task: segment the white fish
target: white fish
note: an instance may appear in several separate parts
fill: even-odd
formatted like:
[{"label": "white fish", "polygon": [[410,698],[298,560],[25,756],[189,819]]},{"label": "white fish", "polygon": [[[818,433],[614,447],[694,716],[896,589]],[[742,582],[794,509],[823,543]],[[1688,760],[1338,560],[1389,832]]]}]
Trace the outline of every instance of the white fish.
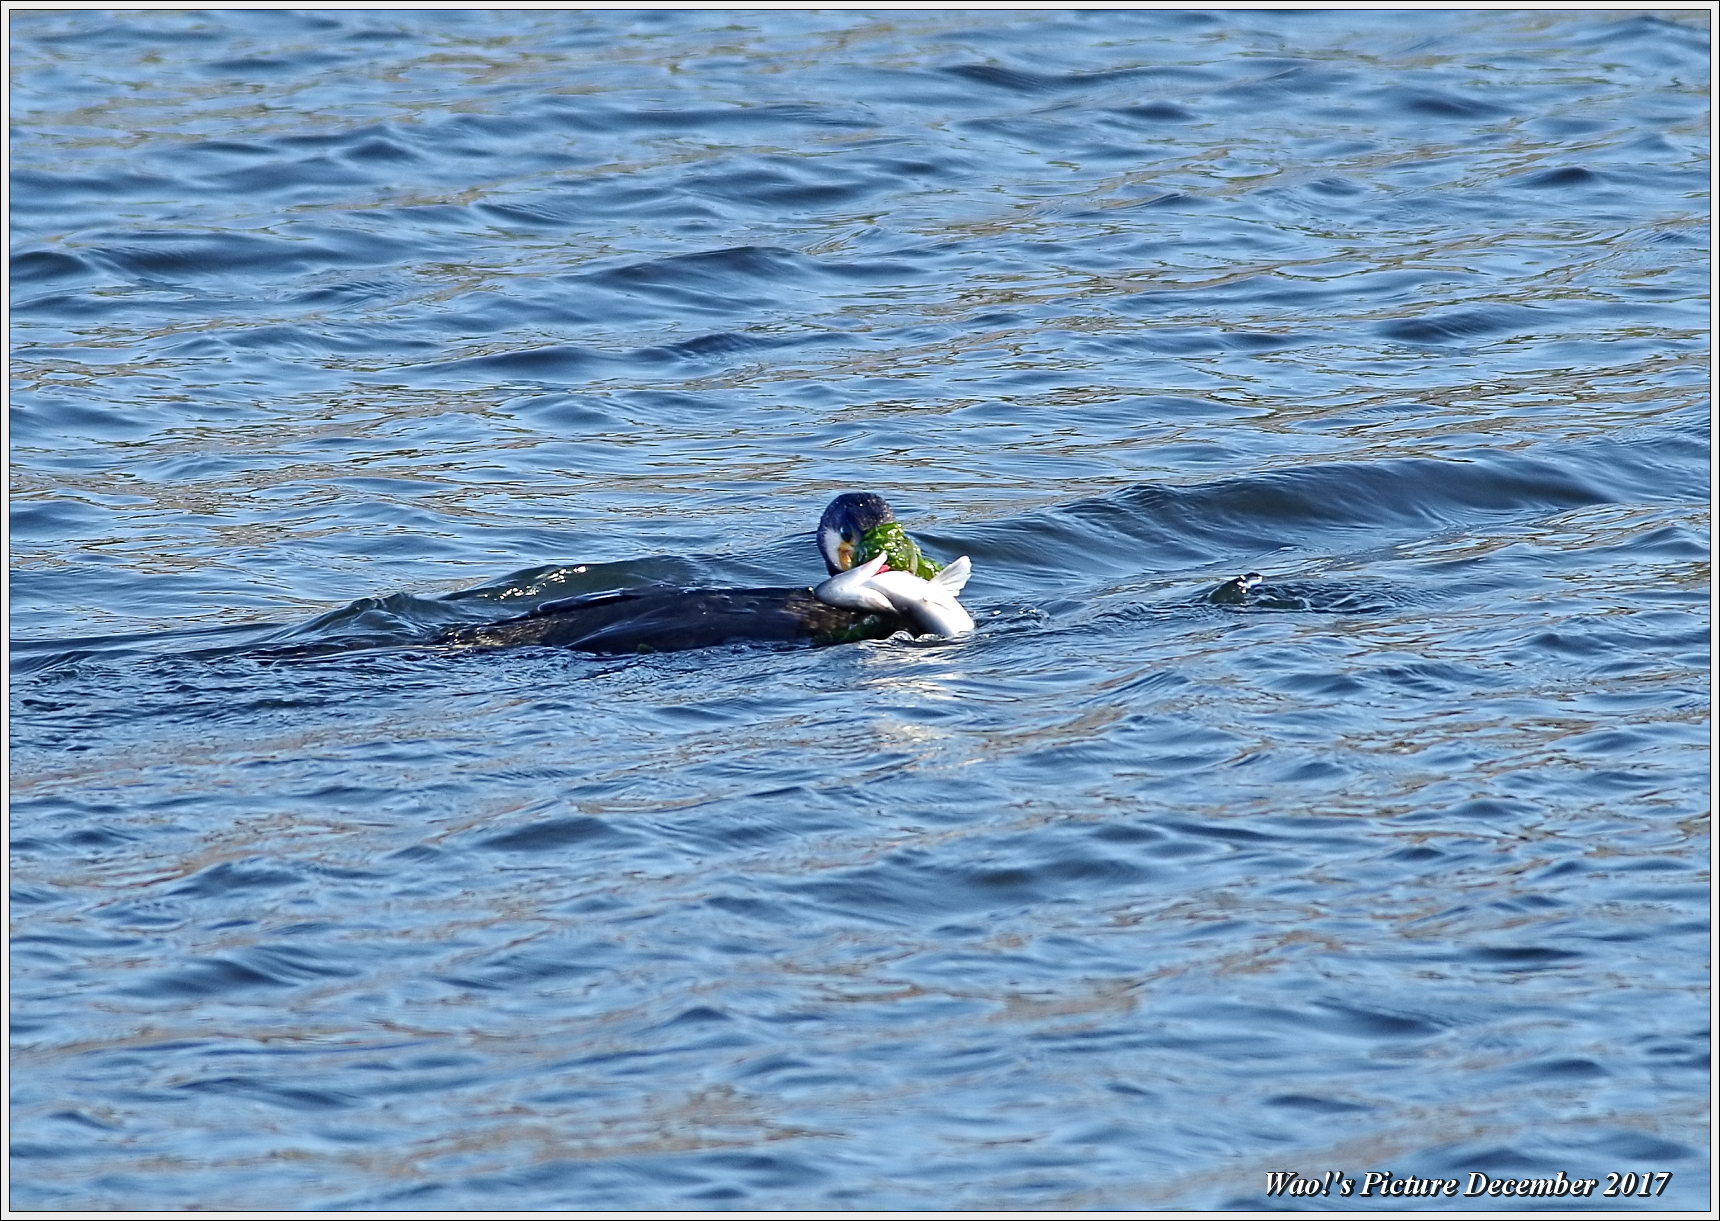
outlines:
[{"label": "white fish", "polygon": [[813,589],[814,595],[829,605],[852,609],[899,614],[911,621],[921,633],[953,637],[973,632],[976,622],[956,598],[972,575],[970,561],[963,555],[928,580],[902,570],[884,570],[888,556],[882,553],[867,562],[833,576]]}]

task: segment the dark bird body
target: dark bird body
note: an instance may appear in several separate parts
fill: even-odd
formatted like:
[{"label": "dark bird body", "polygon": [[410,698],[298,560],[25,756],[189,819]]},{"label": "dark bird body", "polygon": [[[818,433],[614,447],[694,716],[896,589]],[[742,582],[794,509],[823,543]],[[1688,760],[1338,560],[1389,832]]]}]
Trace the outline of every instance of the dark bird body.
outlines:
[{"label": "dark bird body", "polygon": [[[680,651],[736,643],[793,643],[821,645],[884,637],[915,627],[896,613],[853,609],[826,604],[809,587],[699,588],[654,585],[549,601],[524,614],[495,622],[449,629],[437,642],[484,648],[547,645],[608,654]],[[815,538],[829,574],[835,575],[874,553],[866,548],[896,548],[904,563],[925,563],[912,540],[902,532],[889,505],[874,493],[846,493],[836,497],[824,511]]]},{"label": "dark bird body", "polygon": [[808,587],[689,589],[658,585],[581,596],[546,603],[525,614],[498,622],[450,629],[440,642],[478,647],[557,646],[597,653],[620,654],[675,651],[739,643],[794,643],[820,645],[884,637],[912,626],[901,616],[834,607],[819,601]]}]

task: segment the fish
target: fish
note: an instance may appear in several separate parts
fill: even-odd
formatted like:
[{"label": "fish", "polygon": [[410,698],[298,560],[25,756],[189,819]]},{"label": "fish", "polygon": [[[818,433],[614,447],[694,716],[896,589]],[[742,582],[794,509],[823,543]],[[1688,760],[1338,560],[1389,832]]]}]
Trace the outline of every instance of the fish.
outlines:
[{"label": "fish", "polygon": [[953,638],[972,633],[976,623],[957,598],[971,576],[971,564],[965,555],[951,562],[928,580],[907,571],[888,568],[889,555],[882,553],[868,561],[835,575],[812,590],[820,601],[836,607],[896,614],[909,620],[921,633]]}]

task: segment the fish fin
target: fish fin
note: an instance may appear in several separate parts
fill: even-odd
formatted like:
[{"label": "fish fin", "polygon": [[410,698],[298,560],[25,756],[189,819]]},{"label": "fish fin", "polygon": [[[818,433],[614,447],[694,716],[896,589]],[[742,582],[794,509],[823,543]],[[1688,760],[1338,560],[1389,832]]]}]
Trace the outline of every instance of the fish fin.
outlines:
[{"label": "fish fin", "polygon": [[854,576],[856,580],[863,582],[869,580],[883,570],[887,564],[889,557],[886,553],[880,553],[864,563],[851,568],[848,572]]},{"label": "fish fin", "polygon": [[828,605],[849,609],[885,612],[893,610],[892,604],[882,593],[870,587],[868,583],[884,567],[888,557],[882,553],[867,562],[833,576],[812,589],[814,596]]},{"label": "fish fin", "polygon": [[960,594],[971,576],[971,563],[965,555],[953,561],[930,579],[930,583],[948,592],[952,597]]}]

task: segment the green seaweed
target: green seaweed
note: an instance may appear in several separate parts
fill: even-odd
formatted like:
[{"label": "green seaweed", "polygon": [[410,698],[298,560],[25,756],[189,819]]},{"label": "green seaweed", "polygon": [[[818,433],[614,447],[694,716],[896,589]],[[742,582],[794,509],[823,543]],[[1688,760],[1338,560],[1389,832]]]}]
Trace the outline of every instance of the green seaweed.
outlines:
[{"label": "green seaweed", "polygon": [[890,521],[879,525],[863,534],[854,563],[861,564],[883,553],[887,555],[887,564],[891,569],[909,572],[927,581],[944,567],[926,556],[898,522]]}]

